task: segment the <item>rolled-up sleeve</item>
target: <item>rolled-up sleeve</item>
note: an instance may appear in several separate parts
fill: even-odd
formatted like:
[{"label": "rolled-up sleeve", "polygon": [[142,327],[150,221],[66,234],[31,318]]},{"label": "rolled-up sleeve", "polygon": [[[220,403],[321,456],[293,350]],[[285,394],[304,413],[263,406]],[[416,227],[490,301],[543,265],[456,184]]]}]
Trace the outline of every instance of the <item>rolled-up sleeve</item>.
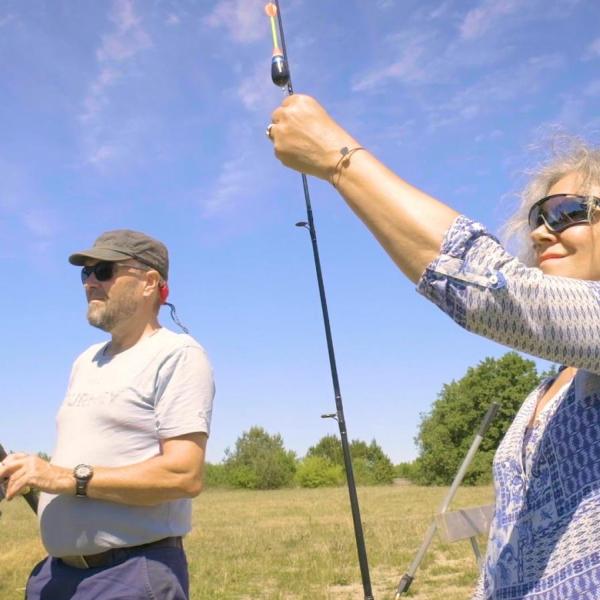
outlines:
[{"label": "rolled-up sleeve", "polygon": [[544,275],[540,269],[528,267],[505,251],[501,244],[480,224],[459,215],[447,232],[439,255],[426,269],[417,285],[417,290],[433,302],[465,329],[513,348],[549,360],[588,370],[600,374],[600,282]]}]

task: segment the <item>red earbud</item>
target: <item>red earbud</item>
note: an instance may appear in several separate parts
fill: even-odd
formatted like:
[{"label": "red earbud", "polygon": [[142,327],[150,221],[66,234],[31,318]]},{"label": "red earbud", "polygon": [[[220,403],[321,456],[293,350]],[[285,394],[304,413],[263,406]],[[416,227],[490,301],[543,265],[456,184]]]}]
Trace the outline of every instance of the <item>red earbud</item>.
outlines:
[{"label": "red earbud", "polygon": [[169,293],[168,283],[165,281],[159,284],[159,295],[161,303],[161,304],[165,304],[167,300]]}]

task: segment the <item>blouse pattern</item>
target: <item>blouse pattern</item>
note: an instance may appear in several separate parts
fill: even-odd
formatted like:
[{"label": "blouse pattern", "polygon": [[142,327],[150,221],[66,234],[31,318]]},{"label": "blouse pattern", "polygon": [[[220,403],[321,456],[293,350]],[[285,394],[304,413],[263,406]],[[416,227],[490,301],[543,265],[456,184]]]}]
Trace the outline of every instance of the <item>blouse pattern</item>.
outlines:
[{"label": "blouse pattern", "polygon": [[562,388],[525,438],[538,400],[552,383],[552,379],[545,380],[527,397],[497,450],[493,465],[496,505],[483,569],[473,600],[600,600],[600,283],[545,275],[539,269],[529,268],[507,253],[496,239],[479,224],[460,216],[445,235],[440,254],[425,270],[417,289],[468,330],[524,352],[579,369],[571,384]]}]

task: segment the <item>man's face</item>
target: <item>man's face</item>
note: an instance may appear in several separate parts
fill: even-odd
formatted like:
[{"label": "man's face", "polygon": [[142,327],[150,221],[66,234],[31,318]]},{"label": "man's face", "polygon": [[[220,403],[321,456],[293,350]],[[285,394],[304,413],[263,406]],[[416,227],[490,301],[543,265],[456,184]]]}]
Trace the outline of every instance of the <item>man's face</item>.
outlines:
[{"label": "man's face", "polygon": [[[140,270],[133,268],[125,263],[114,263],[113,278],[106,281],[98,281],[94,273],[89,276],[84,284],[88,305],[87,317],[90,325],[108,332],[113,331],[118,326],[135,315],[141,303],[142,297],[143,279],[140,275],[144,273]],[[90,260],[85,266],[93,266],[99,262]]]}]

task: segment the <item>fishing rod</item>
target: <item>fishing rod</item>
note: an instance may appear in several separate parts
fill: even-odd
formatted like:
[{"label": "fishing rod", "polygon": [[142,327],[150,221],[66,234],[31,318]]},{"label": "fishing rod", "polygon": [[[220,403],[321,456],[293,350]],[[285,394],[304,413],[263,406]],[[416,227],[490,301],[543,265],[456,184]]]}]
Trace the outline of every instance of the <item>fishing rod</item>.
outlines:
[{"label": "fishing rod", "polygon": [[[322,415],[322,418],[334,418],[338,423],[352,515],[359,563],[365,600],[374,600],[371,587],[367,555],[354,476],[338,375],[326,298],[309,190],[306,174],[301,174],[307,214],[307,222],[297,222],[296,226],[306,228],[310,233],[326,338],[336,407],[336,413],[332,414]],[[293,95],[293,90],[284,35],[281,13],[278,0],[266,4],[265,11],[270,20],[273,43],[273,53],[271,67],[271,75],[273,83],[283,89],[287,88],[287,95]],[[279,45],[277,33],[278,29],[281,37],[281,46]]]},{"label": "fishing rod", "polygon": [[[37,513],[38,503],[38,495],[31,489],[22,495],[34,513]],[[0,443],[0,463],[8,456],[2,445]],[[0,481],[0,502],[4,497],[4,482]]]}]

